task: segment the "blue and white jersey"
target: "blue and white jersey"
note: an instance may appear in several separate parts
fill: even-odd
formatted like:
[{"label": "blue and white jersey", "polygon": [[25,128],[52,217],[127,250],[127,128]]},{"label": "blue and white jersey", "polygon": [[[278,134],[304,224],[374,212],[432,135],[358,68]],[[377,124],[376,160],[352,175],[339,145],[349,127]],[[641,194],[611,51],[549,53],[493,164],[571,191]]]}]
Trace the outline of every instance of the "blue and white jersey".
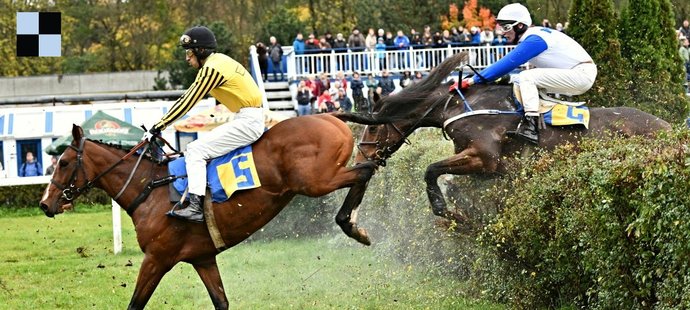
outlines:
[{"label": "blue and white jersey", "polygon": [[535,67],[542,68],[570,69],[583,62],[592,62],[592,58],[584,49],[581,45],[564,33],[552,29],[541,27],[531,27],[524,33],[515,49],[495,63],[481,71],[480,74],[485,80],[478,76],[474,76],[474,83],[490,82],[508,73],[522,65],[528,62]]}]

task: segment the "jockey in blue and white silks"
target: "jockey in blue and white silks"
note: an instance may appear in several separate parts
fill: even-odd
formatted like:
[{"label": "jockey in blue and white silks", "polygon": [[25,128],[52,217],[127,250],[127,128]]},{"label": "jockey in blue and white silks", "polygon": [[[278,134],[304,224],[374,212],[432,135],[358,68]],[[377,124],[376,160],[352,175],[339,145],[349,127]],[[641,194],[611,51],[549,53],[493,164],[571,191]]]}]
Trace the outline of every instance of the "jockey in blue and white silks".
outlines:
[{"label": "jockey in blue and white silks", "polygon": [[539,101],[538,89],[543,89],[547,92],[569,95],[578,95],[584,93],[592,87],[597,75],[597,69],[590,56],[580,44],[565,34],[554,29],[539,27],[529,27],[532,22],[528,9],[521,4],[515,3],[503,7],[497,17],[497,21],[504,31],[504,35],[510,43],[517,44],[516,48],[500,60],[483,70],[477,75],[463,80],[461,87],[467,88],[476,83],[486,83],[494,80],[529,62],[533,69],[522,71],[514,81],[519,85],[525,112],[525,117],[518,127],[516,134],[530,142],[538,143],[537,121],[538,117]]}]

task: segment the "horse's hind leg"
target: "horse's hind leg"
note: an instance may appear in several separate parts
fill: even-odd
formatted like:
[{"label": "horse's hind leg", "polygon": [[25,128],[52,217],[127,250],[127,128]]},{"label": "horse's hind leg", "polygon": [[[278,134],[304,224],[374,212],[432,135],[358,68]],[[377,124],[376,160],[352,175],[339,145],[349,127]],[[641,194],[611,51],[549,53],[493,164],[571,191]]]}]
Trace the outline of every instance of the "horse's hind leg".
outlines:
[{"label": "horse's hind leg", "polygon": [[215,309],[228,309],[229,305],[218,269],[215,257],[213,257],[205,261],[192,263],[205,286],[213,302]]},{"label": "horse's hind leg", "polygon": [[358,227],[356,222],[357,218],[357,210],[362,200],[368,184],[376,168],[376,164],[372,162],[365,162],[354,167],[352,172],[357,173],[357,179],[355,183],[350,189],[343,204],[336,217],[336,221],[346,235],[365,245],[370,245],[371,243],[365,229]]},{"label": "horse's hind leg", "polygon": [[149,254],[146,254],[140,268],[134,292],[129,305],[127,309],[143,309],[149,300],[163,276],[171,269],[174,264],[163,263]]}]

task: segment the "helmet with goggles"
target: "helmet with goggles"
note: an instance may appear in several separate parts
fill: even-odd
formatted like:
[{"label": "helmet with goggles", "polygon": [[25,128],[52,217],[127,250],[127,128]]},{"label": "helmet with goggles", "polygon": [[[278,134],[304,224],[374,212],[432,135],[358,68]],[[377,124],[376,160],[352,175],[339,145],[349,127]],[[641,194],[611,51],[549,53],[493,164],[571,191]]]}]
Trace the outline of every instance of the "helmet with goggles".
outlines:
[{"label": "helmet with goggles", "polygon": [[215,36],[212,31],[208,28],[203,26],[197,26],[189,29],[185,31],[183,35],[180,37],[179,44],[182,48],[186,49],[199,48],[213,49],[217,48],[217,44]]},{"label": "helmet with goggles", "polygon": [[521,4],[517,3],[513,3],[505,6],[500,10],[498,14],[496,19],[499,24],[504,28],[511,28],[505,30],[508,31],[519,23],[521,23],[529,27],[533,23],[529,12],[527,8]]}]

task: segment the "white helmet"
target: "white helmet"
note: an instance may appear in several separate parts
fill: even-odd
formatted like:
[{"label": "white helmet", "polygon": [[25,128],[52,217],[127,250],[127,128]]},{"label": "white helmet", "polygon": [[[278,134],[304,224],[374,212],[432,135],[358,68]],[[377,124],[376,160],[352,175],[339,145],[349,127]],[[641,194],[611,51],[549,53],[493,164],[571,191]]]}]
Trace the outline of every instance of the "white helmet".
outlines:
[{"label": "white helmet", "polygon": [[524,6],[518,3],[513,3],[505,6],[500,10],[496,19],[498,21],[513,21],[522,23],[529,27],[532,25],[532,20],[528,9]]}]

